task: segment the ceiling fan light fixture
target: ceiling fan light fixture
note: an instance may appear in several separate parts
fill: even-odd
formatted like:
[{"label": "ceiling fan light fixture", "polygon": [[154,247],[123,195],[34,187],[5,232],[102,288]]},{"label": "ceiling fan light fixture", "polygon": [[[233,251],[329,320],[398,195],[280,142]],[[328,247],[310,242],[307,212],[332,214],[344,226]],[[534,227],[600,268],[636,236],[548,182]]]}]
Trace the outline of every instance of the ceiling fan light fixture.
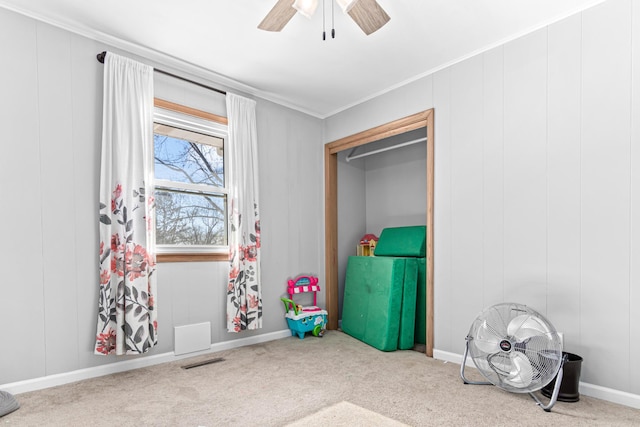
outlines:
[{"label": "ceiling fan light fixture", "polygon": [[311,18],[317,8],[318,4],[318,0],[295,0],[292,6],[294,8],[301,14],[307,18]]},{"label": "ceiling fan light fixture", "polygon": [[[348,14],[352,21],[359,26],[367,36],[378,30],[390,20],[390,17],[378,3],[377,0],[336,0],[343,11]],[[282,30],[297,12],[301,14],[310,19],[318,7],[319,0],[277,0],[272,8],[258,26],[261,30],[278,32]],[[332,25],[334,18],[334,5],[333,0],[328,0],[332,3],[330,12]],[[326,0],[323,0],[323,25],[326,18]],[[332,30],[332,37],[335,31]]]},{"label": "ceiling fan light fixture", "polygon": [[358,1],[359,0],[336,0],[338,4],[341,8],[345,14],[349,12]]}]

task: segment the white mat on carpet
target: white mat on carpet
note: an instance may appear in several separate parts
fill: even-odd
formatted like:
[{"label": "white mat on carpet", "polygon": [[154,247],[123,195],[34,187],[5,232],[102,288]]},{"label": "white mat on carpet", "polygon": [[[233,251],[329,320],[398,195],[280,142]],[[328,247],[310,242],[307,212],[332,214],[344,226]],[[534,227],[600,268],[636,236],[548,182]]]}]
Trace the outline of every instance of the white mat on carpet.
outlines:
[{"label": "white mat on carpet", "polygon": [[381,427],[385,426],[394,427],[408,427],[407,425],[389,418],[377,413],[345,401],[343,401],[328,407],[288,425],[288,427],[307,427],[344,426]]}]

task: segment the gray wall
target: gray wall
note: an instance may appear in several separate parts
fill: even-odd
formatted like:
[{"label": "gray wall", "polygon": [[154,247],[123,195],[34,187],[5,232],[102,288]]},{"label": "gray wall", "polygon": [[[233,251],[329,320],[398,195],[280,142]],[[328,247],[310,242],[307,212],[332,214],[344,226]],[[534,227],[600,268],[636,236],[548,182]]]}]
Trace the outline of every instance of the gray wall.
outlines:
[{"label": "gray wall", "polygon": [[[4,60],[0,72],[0,121],[2,153],[0,157],[0,183],[1,187],[0,232],[4,242],[0,260],[0,328],[1,334],[0,385],[130,359],[92,355],[97,312],[97,216],[102,97],[102,66],[94,57],[108,46],[0,8],[0,51]],[[173,351],[173,327],[205,321],[212,323],[212,343],[285,330],[286,326],[279,297],[284,295],[286,279],[302,272],[323,276],[322,187],[322,121],[257,98],[262,238],[262,268],[264,311],[263,330],[229,335],[225,329],[226,263],[162,263],[158,267],[159,344],[150,354]],[[224,115],[224,98],[208,91],[156,74],[156,96]],[[146,63],[166,69],[164,64]]]},{"label": "gray wall", "polygon": [[366,175],[364,159],[356,159],[346,163],[345,158],[349,151],[338,152],[338,169],[337,174],[338,186],[337,205],[338,211],[338,296],[339,319],[342,318],[344,283],[348,257],[356,254],[358,242],[363,235],[367,233],[366,222],[367,213],[366,192]]},{"label": "gray wall", "polygon": [[631,118],[640,115],[640,8],[630,0],[612,0],[448,68],[324,120],[327,142],[430,108],[435,107],[435,349],[461,355],[469,325],[484,307],[506,300],[527,304],[543,313],[565,336],[565,350],[583,355],[582,381],[635,394],[640,393],[640,340],[640,286],[636,277],[640,271],[640,124]]},{"label": "gray wall", "polygon": [[[422,142],[414,145],[400,147],[392,150],[365,157],[366,205],[366,225],[367,233],[372,233],[380,236],[383,228],[426,224],[427,199],[426,194],[426,143]],[[407,138],[399,138],[399,141],[407,142]],[[421,133],[426,137],[426,130]]]},{"label": "gray wall", "polygon": [[[379,236],[383,228],[388,227],[411,225],[424,225],[426,221],[426,143],[422,142],[417,144],[375,154],[346,162],[345,158],[350,150],[338,153],[338,281],[339,311],[341,319],[344,285],[348,256],[355,255],[359,240],[365,233],[372,233]],[[372,147],[373,143],[358,149],[357,154],[379,148],[405,142],[414,138],[400,135],[394,138],[387,139],[380,147]],[[426,130],[409,133],[412,134],[426,135]]]}]

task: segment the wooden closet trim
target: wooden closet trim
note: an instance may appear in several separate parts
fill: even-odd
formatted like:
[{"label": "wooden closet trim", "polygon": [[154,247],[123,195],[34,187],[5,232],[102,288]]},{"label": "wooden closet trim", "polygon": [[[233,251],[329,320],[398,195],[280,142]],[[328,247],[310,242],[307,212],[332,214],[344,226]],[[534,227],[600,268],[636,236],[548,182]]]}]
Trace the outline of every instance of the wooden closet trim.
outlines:
[{"label": "wooden closet trim", "polygon": [[434,108],[381,125],[365,131],[325,144],[324,154],[325,168],[325,262],[326,302],[328,313],[328,329],[338,329],[338,297],[337,238],[338,223],[337,204],[337,153],[375,141],[424,127],[427,131],[427,216],[426,220],[427,230],[426,240],[427,246],[427,277],[426,292],[427,296],[426,313],[426,355],[433,358],[434,328],[434,275],[433,240],[434,171]]}]

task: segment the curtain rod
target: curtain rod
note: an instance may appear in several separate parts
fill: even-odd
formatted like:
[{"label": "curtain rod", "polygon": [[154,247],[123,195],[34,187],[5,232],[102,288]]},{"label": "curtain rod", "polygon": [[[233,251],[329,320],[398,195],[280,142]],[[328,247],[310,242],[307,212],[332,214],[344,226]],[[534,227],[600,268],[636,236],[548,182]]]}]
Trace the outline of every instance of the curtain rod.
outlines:
[{"label": "curtain rod", "polygon": [[[202,87],[221,94],[226,96],[226,92],[222,90],[208,86],[203,84],[174,74],[166,71],[155,68],[153,68],[154,71],[192,84]],[[97,61],[104,64],[104,62],[107,51],[102,52],[97,54]]]},{"label": "curtain rod", "polygon": [[345,159],[348,163],[351,160],[387,151],[411,145],[422,142],[427,141],[426,137],[417,139],[383,148],[355,155],[353,155],[355,151],[358,147],[354,147],[354,148]]}]

